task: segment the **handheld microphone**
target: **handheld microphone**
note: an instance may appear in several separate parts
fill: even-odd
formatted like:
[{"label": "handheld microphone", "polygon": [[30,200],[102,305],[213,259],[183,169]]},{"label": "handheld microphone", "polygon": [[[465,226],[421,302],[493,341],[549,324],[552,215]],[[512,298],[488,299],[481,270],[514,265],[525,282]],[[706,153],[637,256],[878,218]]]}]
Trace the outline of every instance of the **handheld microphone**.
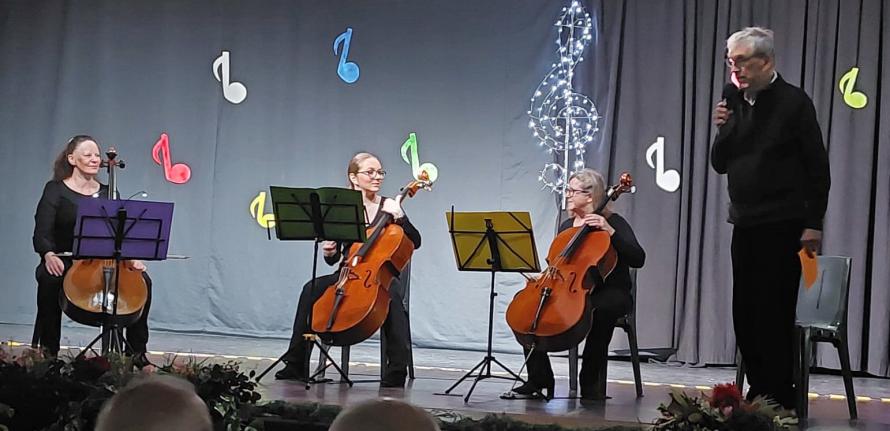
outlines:
[{"label": "handheld microphone", "polygon": [[735,115],[739,114],[737,109],[742,101],[742,97],[738,88],[732,83],[728,83],[723,87],[722,94],[722,98],[726,104],[726,108],[732,112],[728,119],[720,126],[718,128],[721,132],[728,131],[732,128],[735,123]]},{"label": "handheld microphone", "polygon": [[722,93],[722,99],[727,102],[727,107],[731,109],[737,106],[741,99],[742,98],[739,89],[735,85],[731,83],[727,83],[723,88]]}]

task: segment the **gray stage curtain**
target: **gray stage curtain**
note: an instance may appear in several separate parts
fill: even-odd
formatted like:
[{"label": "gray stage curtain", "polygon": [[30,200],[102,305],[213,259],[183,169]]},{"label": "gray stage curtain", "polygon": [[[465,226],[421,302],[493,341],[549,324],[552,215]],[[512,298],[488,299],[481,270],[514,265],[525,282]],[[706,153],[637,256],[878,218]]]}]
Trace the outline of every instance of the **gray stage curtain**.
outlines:
[{"label": "gray stage curtain", "polygon": [[[829,152],[833,179],[824,233],[824,253],[852,256],[854,264],[850,289],[849,330],[851,360],[855,369],[886,376],[890,370],[890,312],[888,262],[888,169],[890,165],[887,112],[881,103],[890,86],[887,76],[887,25],[890,8],[882,1],[605,1],[591,3],[601,13],[603,39],[610,41],[609,50],[587,73],[605,110],[606,125],[598,166],[607,167],[612,177],[625,168],[638,173],[639,193],[625,202],[633,225],[650,253],[645,270],[640,272],[639,310],[644,310],[642,344],[648,346],[666,339],[662,333],[654,341],[649,331],[672,325],[671,339],[679,360],[694,363],[731,363],[734,359],[735,348],[731,319],[730,225],[725,224],[727,201],[725,178],[715,174],[708,164],[708,150],[715,131],[710,122],[711,112],[728,77],[723,62],[726,36],[743,27],[757,25],[775,29],[778,70],[787,81],[802,86],[813,99]],[[671,195],[653,186],[651,169],[645,164],[644,152],[656,136],[665,136],[665,165],[681,171],[682,187]],[[837,83],[852,66],[861,68],[854,89],[868,95],[865,109],[853,109],[845,104]],[[840,367],[834,349],[828,347],[819,356],[821,366]],[[663,309],[668,301],[674,310],[668,315]]]},{"label": "gray stage curtain", "polygon": [[[484,348],[489,276],[456,271],[443,213],[448,210],[530,210],[543,258],[558,214],[551,195],[541,190],[536,175],[549,157],[536,145],[526,125],[529,96],[557,58],[554,46],[560,2],[502,0],[487,2],[376,1],[148,2],[11,0],[0,3],[0,168],[10,180],[2,192],[3,274],[0,322],[28,323],[34,318],[33,266],[38,262],[30,247],[33,210],[53,156],[73,133],[93,133],[103,145],[115,145],[130,164],[120,177],[123,196],[145,189],[153,199],[176,202],[171,251],[192,258],[149,265],[156,285],[151,328],[263,336],[287,336],[299,291],[311,270],[311,245],[269,241],[247,210],[251,199],[270,185],[326,186],[343,184],[346,160],[357,150],[377,152],[390,173],[383,191],[390,196],[411,176],[398,151],[410,132],[418,133],[421,160],[437,164],[442,179],[433,193],[418,196],[404,206],[425,239],[412,264],[412,331],[417,345],[447,348]],[[885,25],[889,13],[880,0],[820,1],[589,0],[586,5],[597,25],[596,37],[578,70],[577,87],[599,106],[601,132],[589,150],[587,164],[614,177],[625,169],[635,174],[639,192],[616,203],[648,252],[647,266],[639,273],[638,317],[641,347],[676,347],[678,360],[699,364],[732,362],[735,348],[731,328],[726,182],[709,168],[707,155],[714,132],[709,117],[724,82],[723,39],[741,26],[760,25],[775,28],[779,69],[787,81],[801,85],[813,97],[831,157],[833,184],[826,224],[824,252],[854,257],[850,310],[851,357],[857,369],[880,375],[890,375],[890,296],[887,292],[890,231],[890,138],[880,103],[890,90],[882,78],[889,58]],[[149,151],[161,132],[169,132],[173,161],[190,164],[193,179],[181,186],[165,182]],[[519,351],[503,319],[504,308],[525,280],[514,274],[499,275],[495,343],[498,350]],[[231,78],[248,86],[248,98],[238,106],[225,101],[210,66],[223,49],[231,52]],[[658,136],[664,137],[666,168],[680,171],[681,187],[671,194],[657,187],[645,153]],[[350,56],[361,68],[360,80],[350,85],[337,78],[332,42],[347,26],[354,29]],[[853,65],[861,69],[855,88],[870,97],[866,108],[856,111],[844,104],[837,82]],[[836,367],[834,352],[826,351],[819,361]]]}]

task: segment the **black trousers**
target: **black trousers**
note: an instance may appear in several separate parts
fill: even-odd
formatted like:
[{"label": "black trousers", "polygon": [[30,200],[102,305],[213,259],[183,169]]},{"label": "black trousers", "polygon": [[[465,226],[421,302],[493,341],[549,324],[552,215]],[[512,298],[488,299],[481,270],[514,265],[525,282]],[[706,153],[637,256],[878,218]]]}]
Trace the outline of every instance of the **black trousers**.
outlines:
[{"label": "black trousers", "polygon": [[[632,300],[629,290],[618,288],[598,288],[591,295],[590,301],[593,307],[592,326],[587,335],[585,344],[582,354],[582,365],[579,375],[579,386],[582,397],[592,397],[605,396],[608,358],[608,347],[611,341],[617,319],[627,314],[631,310]],[[529,382],[539,388],[551,388],[554,384],[554,377],[549,357],[546,352],[535,350],[530,353],[526,347],[525,354],[528,359],[527,365]]]},{"label": "black trousers", "polygon": [[[37,301],[37,315],[35,325],[35,342],[42,347],[49,353],[56,355],[60,349],[62,311],[61,304],[61,298],[64,275],[57,277],[49,274],[46,269],[45,264],[42,260],[35,270],[35,276],[38,284]],[[126,339],[135,354],[145,353],[148,339],[148,328],[147,321],[151,303],[152,282],[147,273],[142,272],[148,289],[147,300],[139,319],[126,329]],[[62,258],[65,265],[65,274],[71,267],[72,263],[71,259]]]},{"label": "black trousers", "polygon": [[[394,279],[390,287],[391,300],[387,317],[381,329],[381,336],[386,338],[385,364],[381,364],[384,370],[384,380],[396,382],[405,381],[410,352],[410,338],[407,312],[404,308],[402,286],[398,279]],[[338,282],[339,272],[327,276],[317,277],[314,289],[312,281],[307,282],[303,287],[298,304],[294,321],[292,335],[288,351],[284,357],[284,361],[298,366],[300,370],[308,371],[308,366],[311,354],[312,344],[305,341],[302,335],[311,332],[311,324],[309,320],[313,306],[329,286]]]},{"label": "black trousers", "polygon": [[749,400],[758,395],[768,395],[787,408],[796,407],[796,389],[793,384],[794,352],[794,332],[797,301],[801,270],[798,254],[803,227],[801,221],[785,221],[748,227],[734,227],[731,246],[733,270],[733,321],[737,343],[745,363],[747,376],[751,387],[747,395]]}]

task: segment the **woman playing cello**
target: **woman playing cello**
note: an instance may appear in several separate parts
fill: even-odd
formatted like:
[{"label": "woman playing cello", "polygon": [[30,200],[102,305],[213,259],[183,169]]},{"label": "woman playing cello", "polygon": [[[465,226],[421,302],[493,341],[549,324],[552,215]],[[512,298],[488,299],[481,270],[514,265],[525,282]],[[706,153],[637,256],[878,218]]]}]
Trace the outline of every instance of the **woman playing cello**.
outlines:
[{"label": "woman playing cello", "polygon": [[[421,244],[420,234],[410,222],[397,202],[378,194],[386,173],[377,157],[370,153],[362,152],[355,155],[348,164],[347,177],[350,188],[361,191],[363,198],[366,224],[373,225],[386,213],[392,215],[394,222],[400,225],[417,250]],[[405,383],[409,353],[408,317],[403,304],[402,289],[398,279],[394,279],[389,289],[391,298],[387,317],[381,329],[386,341],[386,363],[381,365],[384,369],[384,376],[381,382],[382,387],[403,387]],[[274,374],[277,379],[307,380],[307,365],[310,359],[311,347],[303,338],[303,334],[310,332],[309,316],[313,306],[329,286],[336,284],[339,278],[339,272],[315,279],[314,288],[311,280],[304,285],[297,308],[289,349],[283,358],[287,366]],[[342,266],[351,244],[325,241],[322,245],[325,260],[330,266],[338,263]]]},{"label": "woman playing cello", "polygon": [[[35,214],[35,227],[33,237],[34,250],[40,255],[41,261],[36,270],[36,278],[38,283],[37,314],[34,343],[41,345],[47,354],[53,356],[57,355],[60,347],[62,309],[60,303],[60,295],[65,275],[72,266],[72,258],[60,257],[56,253],[72,251],[74,232],[79,199],[107,195],[108,187],[96,179],[102,161],[100,149],[94,138],[86,135],[78,135],[71,138],[56,158],[53,165],[53,177],[45,186]],[[151,280],[145,272],[145,266],[141,261],[132,260],[124,262],[130,270],[141,271],[148,290],[148,298],[137,321],[127,328],[126,336],[134,357],[134,365],[141,366],[148,363],[145,355],[148,338],[147,316],[149,312]]]},{"label": "woman playing cello", "polygon": [[[601,400],[605,399],[608,346],[611,340],[616,320],[627,313],[632,308],[630,267],[641,268],[645,260],[645,252],[638,243],[631,227],[625,219],[611,210],[608,204],[602,211],[602,215],[594,214],[595,206],[602,201],[606,192],[605,181],[599,173],[591,169],[582,169],[570,177],[566,193],[568,217],[561,225],[559,231],[587,225],[594,229],[607,232],[610,236],[610,242],[617,255],[616,266],[601,285],[595,286],[589,300],[593,308],[592,327],[587,334],[583,353],[579,382],[582,399]],[[553,398],[554,377],[548,355],[544,351],[525,348],[528,370],[528,382],[502,395],[504,399],[523,398]],[[589,271],[586,277],[595,277]]]}]

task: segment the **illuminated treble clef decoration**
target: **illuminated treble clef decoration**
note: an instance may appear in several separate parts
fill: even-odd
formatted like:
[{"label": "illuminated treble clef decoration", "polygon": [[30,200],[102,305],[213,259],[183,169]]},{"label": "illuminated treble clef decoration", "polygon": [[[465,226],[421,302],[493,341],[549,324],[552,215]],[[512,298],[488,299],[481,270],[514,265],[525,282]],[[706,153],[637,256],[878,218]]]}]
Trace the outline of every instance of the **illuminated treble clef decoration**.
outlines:
[{"label": "illuminated treble clef decoration", "polygon": [[559,59],[534,91],[528,113],[530,117],[529,126],[541,146],[546,147],[555,160],[545,165],[539,177],[546,187],[564,197],[568,176],[585,166],[584,156],[587,144],[591,142],[598,128],[599,115],[593,102],[586,95],[575,92],[573,87],[574,69],[583,59],[583,50],[593,41],[595,33],[594,22],[579,1],[572,1],[571,5],[563,8],[560,18],[555,24],[558,30],[557,51]]}]

